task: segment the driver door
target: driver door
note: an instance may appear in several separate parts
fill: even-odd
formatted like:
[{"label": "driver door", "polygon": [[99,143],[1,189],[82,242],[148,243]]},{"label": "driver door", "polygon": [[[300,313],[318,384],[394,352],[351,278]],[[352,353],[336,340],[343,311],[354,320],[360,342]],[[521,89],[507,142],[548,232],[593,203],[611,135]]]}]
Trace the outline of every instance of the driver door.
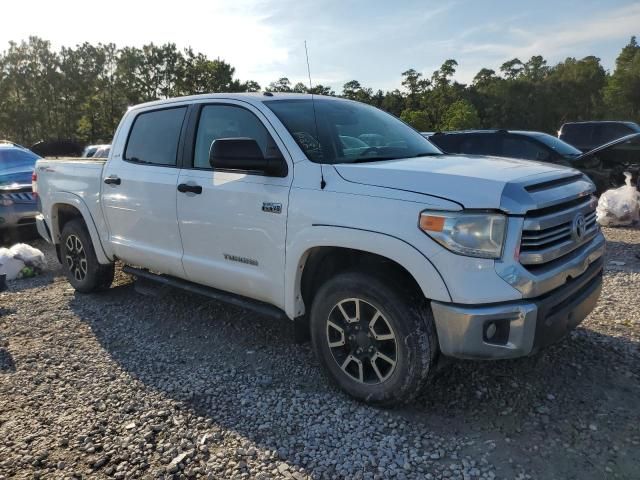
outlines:
[{"label": "driver door", "polygon": [[198,105],[194,114],[191,138],[186,139],[184,164],[177,183],[191,186],[184,192],[178,192],[177,203],[178,221],[183,249],[182,261],[187,278],[194,282],[257,299],[281,307],[284,303],[284,268],[288,198],[294,164],[286,157],[289,175],[282,178],[239,169],[213,170],[209,163],[209,150],[212,142],[219,138],[251,138],[256,140],[265,156],[275,148],[286,154],[286,149],[259,110],[242,102],[225,101]]}]

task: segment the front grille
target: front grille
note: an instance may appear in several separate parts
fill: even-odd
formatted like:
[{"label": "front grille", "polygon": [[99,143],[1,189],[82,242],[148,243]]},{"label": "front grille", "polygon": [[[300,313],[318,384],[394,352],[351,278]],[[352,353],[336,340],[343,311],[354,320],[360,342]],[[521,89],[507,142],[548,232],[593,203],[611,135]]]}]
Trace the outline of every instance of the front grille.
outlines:
[{"label": "front grille", "polygon": [[598,232],[595,209],[597,203],[594,197],[589,196],[571,200],[542,209],[528,212],[524,220],[520,246],[520,263],[530,268],[535,268],[557,260],[569,254],[592,239]]}]

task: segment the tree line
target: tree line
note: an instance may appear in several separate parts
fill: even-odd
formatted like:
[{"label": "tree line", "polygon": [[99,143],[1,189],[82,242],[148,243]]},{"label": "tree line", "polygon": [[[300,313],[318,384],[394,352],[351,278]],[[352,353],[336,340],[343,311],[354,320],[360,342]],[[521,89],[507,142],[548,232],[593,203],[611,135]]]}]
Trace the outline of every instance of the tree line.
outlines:
[{"label": "tree line", "polygon": [[[157,99],[210,92],[236,92],[259,91],[261,87],[255,80],[241,81],[235,77],[235,69],[223,60],[210,58],[189,48],[181,50],[172,44],[117,48],[114,44],[81,44],[74,48],[62,47],[56,52],[48,41],[31,36],[27,41],[9,42],[9,48],[0,54],[0,137],[28,145],[40,140],[70,139],[86,143],[109,142],[122,115],[130,105]],[[551,66],[542,56],[533,56],[525,61],[515,58],[502,64],[497,72],[486,68],[481,69],[469,85],[453,80],[458,63],[450,58],[428,77],[412,68],[402,72],[399,88],[390,91],[374,90],[354,80],[345,83],[338,94],[329,86],[317,85],[310,89],[303,83],[292,84],[286,76],[271,83],[264,90],[275,92],[301,92],[341,96],[374,105],[398,116],[419,130],[428,131],[474,128],[501,128],[539,130],[554,133],[564,121],[603,119],[640,121],[640,47],[633,36],[617,57],[614,72],[606,72],[598,57],[590,56],[580,59],[571,57]]]}]

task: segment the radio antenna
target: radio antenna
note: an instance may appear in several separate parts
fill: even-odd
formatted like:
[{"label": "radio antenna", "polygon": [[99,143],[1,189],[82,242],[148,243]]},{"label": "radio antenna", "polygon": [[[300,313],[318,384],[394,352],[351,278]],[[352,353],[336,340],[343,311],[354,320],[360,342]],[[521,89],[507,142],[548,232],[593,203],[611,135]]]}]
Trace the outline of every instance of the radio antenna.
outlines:
[{"label": "radio antenna", "polygon": [[[310,69],[309,59],[306,39],[304,42],[308,74],[309,84],[309,91],[311,95],[312,104],[314,119],[316,138],[318,144],[322,149],[320,142],[318,125],[314,99],[313,88]],[[321,158],[320,165],[321,177],[321,181],[320,185],[323,190],[326,186],[326,182],[324,178],[323,171],[323,163]]]}]

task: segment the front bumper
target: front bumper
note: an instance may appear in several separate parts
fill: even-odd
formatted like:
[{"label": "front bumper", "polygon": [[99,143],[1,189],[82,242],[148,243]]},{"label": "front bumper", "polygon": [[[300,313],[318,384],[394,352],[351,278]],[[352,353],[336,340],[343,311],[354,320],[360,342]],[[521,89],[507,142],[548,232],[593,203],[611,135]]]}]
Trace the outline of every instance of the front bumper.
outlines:
[{"label": "front bumper", "polygon": [[595,306],[601,292],[604,261],[602,257],[590,265],[583,274],[560,287],[540,297],[514,302],[480,306],[457,305],[433,301],[432,307],[442,353],[453,357],[471,359],[491,359],[512,358],[531,355],[541,348],[559,340],[583,321]]},{"label": "front bumper", "polygon": [[38,214],[35,218],[37,230],[40,236],[49,243],[53,243],[49,229],[45,219],[42,214]]}]

